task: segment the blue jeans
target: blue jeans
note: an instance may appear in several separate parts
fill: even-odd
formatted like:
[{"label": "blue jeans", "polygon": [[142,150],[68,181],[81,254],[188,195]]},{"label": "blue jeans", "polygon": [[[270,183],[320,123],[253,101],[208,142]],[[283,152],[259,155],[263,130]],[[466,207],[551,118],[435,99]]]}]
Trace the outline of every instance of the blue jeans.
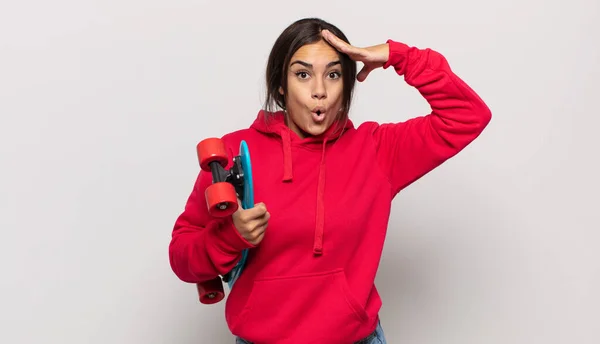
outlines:
[{"label": "blue jeans", "polygon": [[[384,334],[384,332],[380,322],[379,322],[377,327],[374,333],[368,337],[368,340],[359,342],[362,344],[387,344]],[[238,337],[236,339],[236,344],[251,344],[250,342],[246,341],[245,340]]]}]

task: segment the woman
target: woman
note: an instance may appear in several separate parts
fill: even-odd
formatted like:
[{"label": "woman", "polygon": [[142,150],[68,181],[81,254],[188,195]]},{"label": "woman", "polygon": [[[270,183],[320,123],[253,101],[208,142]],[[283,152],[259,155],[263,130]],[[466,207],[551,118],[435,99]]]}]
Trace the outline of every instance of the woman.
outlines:
[{"label": "woman", "polygon": [[[207,283],[229,272],[241,258],[242,251],[249,249],[248,259],[243,272],[236,281],[226,302],[226,321],[239,343],[385,343],[378,315],[382,303],[374,283],[386,234],[392,199],[403,189],[459,152],[479,135],[490,121],[490,110],[474,91],[453,73],[443,56],[430,49],[418,49],[392,40],[365,48],[354,47],[337,27],[318,19],[304,19],[291,24],[277,39],[269,56],[266,77],[268,95],[265,109],[261,110],[251,127],[225,135],[223,139],[231,155],[237,151],[241,140],[245,140],[251,149],[256,203],[254,208],[237,210],[231,217],[224,219],[210,218],[203,193],[211,181],[210,173],[200,173],[183,212],[176,221],[170,246],[170,260],[173,271],[184,282]],[[355,80],[363,82],[374,69],[391,67],[419,92],[433,108],[430,114],[399,123],[382,124],[367,122],[355,128],[348,118]],[[356,61],[365,64],[357,75]],[[269,110],[274,103],[280,109]]]}]

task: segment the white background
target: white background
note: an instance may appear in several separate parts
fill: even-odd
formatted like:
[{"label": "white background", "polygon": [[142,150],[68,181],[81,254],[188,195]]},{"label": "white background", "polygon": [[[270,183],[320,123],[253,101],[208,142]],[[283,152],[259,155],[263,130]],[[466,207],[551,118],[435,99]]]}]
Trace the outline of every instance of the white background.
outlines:
[{"label": "white background", "polygon": [[[422,48],[430,47],[445,55],[456,73],[473,87],[493,110],[493,120],[482,136],[466,150],[401,193],[394,203],[390,229],[377,282],[383,298],[382,321],[389,343],[600,344],[600,231],[598,113],[600,66],[600,2],[592,0],[558,1],[367,1],[351,4],[345,1],[252,1],[244,2],[140,0],[100,1],[2,1],[0,8],[0,266],[2,274],[0,296],[0,343],[234,343],[224,321],[223,303],[211,306],[198,304],[195,287],[179,281],[170,270],[167,251],[173,223],[183,207],[198,171],[194,145],[201,139],[250,126],[264,98],[262,82],[267,55],[276,37],[289,23],[306,16],[319,16],[339,26],[356,46],[376,45],[389,38]],[[364,84],[359,84],[351,117],[357,125],[367,120],[400,121],[429,112],[424,99],[391,70],[373,72]]]}]

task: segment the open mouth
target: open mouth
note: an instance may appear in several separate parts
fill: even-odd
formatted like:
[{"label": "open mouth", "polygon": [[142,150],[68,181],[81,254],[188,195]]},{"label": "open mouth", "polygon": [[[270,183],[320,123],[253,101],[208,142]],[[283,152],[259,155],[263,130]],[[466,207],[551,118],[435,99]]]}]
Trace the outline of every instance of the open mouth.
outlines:
[{"label": "open mouth", "polygon": [[312,110],[312,115],[313,119],[316,123],[320,123],[324,121],[326,112],[327,111],[323,108],[319,107]]},{"label": "open mouth", "polygon": [[326,111],[326,109],[325,108],[321,106],[318,106],[314,108],[313,107],[312,112],[315,114],[319,117],[325,113]]}]

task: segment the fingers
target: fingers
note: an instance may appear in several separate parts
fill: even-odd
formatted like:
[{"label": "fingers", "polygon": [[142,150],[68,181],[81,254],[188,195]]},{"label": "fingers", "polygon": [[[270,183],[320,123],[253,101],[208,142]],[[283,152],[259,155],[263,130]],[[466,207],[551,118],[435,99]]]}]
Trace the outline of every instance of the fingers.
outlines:
[{"label": "fingers", "polygon": [[353,46],[347,43],[326,29],[321,32],[323,38],[339,51],[348,55],[353,58],[361,57],[362,55],[361,49]]},{"label": "fingers", "polygon": [[357,75],[357,79],[359,82],[363,82],[374,68],[368,65],[365,65]]},{"label": "fingers", "polygon": [[270,212],[266,212],[261,216],[253,219],[246,222],[247,223],[250,230],[254,230],[259,227],[263,226],[268,223],[268,222],[270,218]]},{"label": "fingers", "polygon": [[240,207],[233,215],[234,224],[242,236],[249,242],[254,245],[257,245],[263,239],[270,217],[270,213],[268,212],[264,203],[257,203],[255,206],[249,209],[243,209]]},{"label": "fingers", "polygon": [[268,216],[263,216],[263,218],[256,220],[249,224],[248,223],[249,230],[245,232],[243,236],[246,240],[254,245],[256,245],[261,242],[268,226]]},{"label": "fingers", "polygon": [[266,207],[264,203],[258,203],[252,208],[244,210],[240,215],[240,219],[245,222],[249,222],[255,219],[257,219],[264,216],[267,212],[267,211]]},{"label": "fingers", "polygon": [[262,203],[255,204],[254,207],[248,209],[244,209],[240,200],[238,198],[238,202],[239,206],[235,214],[239,219],[245,222],[248,222],[262,216],[266,213],[266,206]]},{"label": "fingers", "polygon": [[258,225],[263,225],[267,223],[270,219],[270,213],[267,211],[265,211],[265,212],[262,216],[258,217],[256,221],[260,224]]},{"label": "fingers", "polygon": [[323,38],[337,49],[343,52],[342,50],[347,50],[347,43],[343,41],[336,36],[334,34],[327,30],[322,30],[321,34]]},{"label": "fingers", "polygon": [[263,240],[265,233],[265,229],[263,228],[262,230],[251,233],[247,235],[246,240],[253,245],[257,245]]}]

